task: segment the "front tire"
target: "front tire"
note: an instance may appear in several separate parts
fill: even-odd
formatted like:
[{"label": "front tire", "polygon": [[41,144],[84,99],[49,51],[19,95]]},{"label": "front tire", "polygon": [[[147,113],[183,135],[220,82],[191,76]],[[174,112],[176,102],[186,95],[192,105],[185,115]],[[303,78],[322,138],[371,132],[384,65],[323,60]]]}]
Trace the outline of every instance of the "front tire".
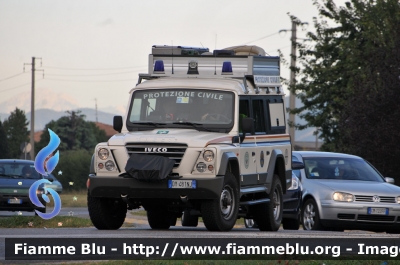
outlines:
[{"label": "front tire", "polygon": [[224,184],[220,194],[220,198],[215,200],[203,202],[201,206],[201,211],[203,220],[206,227],[209,231],[230,231],[234,226],[236,222],[238,213],[239,205],[239,189],[238,184],[234,176],[231,172],[226,172],[224,179]]},{"label": "front tire", "polygon": [[270,200],[270,202],[255,205],[253,209],[254,220],[258,225],[260,231],[277,231],[281,225],[283,214],[283,197],[282,186],[278,175],[274,175],[270,194],[267,195]]},{"label": "front tire", "polygon": [[120,228],[123,224],[125,220],[126,216],[127,208],[127,204],[120,199],[110,198],[101,198],[93,197],[88,193],[87,199],[89,215],[92,222],[95,227],[100,230],[115,230]]},{"label": "front tire", "polygon": [[318,208],[314,199],[309,199],[304,203],[302,211],[302,221],[303,229],[306,230],[324,230],[324,228],[321,223],[320,220]]}]

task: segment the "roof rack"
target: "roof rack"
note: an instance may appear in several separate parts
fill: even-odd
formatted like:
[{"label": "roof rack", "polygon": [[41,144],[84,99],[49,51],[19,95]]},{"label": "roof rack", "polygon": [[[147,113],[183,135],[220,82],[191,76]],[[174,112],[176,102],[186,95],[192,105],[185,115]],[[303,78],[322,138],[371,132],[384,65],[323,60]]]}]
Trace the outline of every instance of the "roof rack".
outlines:
[{"label": "roof rack", "polygon": [[[236,49],[233,55],[229,48],[223,49],[230,52],[219,52],[223,50],[219,50],[213,53],[208,52],[208,48],[204,48],[181,46],[169,46],[153,45],[152,52],[149,56],[148,73],[139,75],[138,85],[144,79],[151,79],[163,77],[185,77],[238,78],[243,79],[245,84],[247,79],[251,78],[256,88],[275,88],[281,86],[280,79],[280,58],[276,56],[240,55],[235,54],[238,46],[232,48]],[[242,48],[240,54],[244,54]],[[252,50],[255,47],[250,46]]]}]

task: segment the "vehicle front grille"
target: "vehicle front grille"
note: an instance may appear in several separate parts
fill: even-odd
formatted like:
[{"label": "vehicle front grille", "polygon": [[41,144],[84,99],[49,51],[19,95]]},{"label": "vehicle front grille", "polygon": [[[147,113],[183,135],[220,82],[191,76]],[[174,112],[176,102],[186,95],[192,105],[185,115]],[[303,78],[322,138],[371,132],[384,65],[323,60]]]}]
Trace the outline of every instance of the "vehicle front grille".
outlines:
[{"label": "vehicle front grille", "polygon": [[[154,155],[166,157],[172,160],[175,160],[174,168],[178,168],[180,164],[185,152],[187,148],[187,144],[171,143],[158,143],[160,144],[154,143],[129,143],[125,146],[130,157],[133,154]],[[167,150],[162,150],[165,148]],[[156,148],[156,151],[153,149]]]},{"label": "vehicle front grille", "polygon": [[[373,202],[373,196],[355,195],[355,201],[358,202]],[[395,203],[396,201],[395,197],[379,196],[380,198],[380,203]]]},{"label": "vehicle front grille", "polygon": [[336,216],[340,219],[345,219],[350,220],[348,219],[354,220],[355,218],[355,214],[348,214],[340,213]]},{"label": "vehicle front grille", "polygon": [[377,215],[358,215],[358,221],[368,221],[385,222],[394,222],[395,218],[396,218],[395,216]]}]

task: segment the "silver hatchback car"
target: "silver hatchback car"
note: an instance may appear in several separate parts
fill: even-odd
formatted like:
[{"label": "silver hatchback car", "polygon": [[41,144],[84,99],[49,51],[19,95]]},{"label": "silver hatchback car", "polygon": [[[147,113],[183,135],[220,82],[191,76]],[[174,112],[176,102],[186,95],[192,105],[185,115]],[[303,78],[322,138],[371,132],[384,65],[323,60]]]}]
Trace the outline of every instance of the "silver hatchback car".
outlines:
[{"label": "silver hatchback car", "polygon": [[304,169],[300,170],[300,177],[303,188],[302,201],[302,225],[305,230],[315,230],[334,229],[338,230],[349,229],[354,229],[378,231],[384,231],[392,233],[400,233],[400,187],[395,186],[393,178],[385,178],[370,164],[365,160],[359,157],[345,154],[324,152],[294,151],[292,155],[305,165]]}]

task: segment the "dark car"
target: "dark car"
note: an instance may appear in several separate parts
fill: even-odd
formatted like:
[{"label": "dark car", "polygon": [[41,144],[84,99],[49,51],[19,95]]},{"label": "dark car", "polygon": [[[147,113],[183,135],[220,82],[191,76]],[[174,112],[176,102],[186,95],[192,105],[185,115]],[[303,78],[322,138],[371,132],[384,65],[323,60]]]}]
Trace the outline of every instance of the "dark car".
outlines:
[{"label": "dark car", "polygon": [[[283,214],[282,225],[284,229],[289,230],[298,230],[300,225],[301,202],[302,192],[301,183],[298,177],[300,174],[300,170],[292,170],[292,185],[283,196]],[[248,228],[257,228],[258,226],[256,222],[252,219],[245,219],[245,226]],[[294,161],[298,160],[294,157]]]},{"label": "dark car", "polygon": [[[44,177],[36,171],[34,165],[34,161],[22,160],[0,159],[0,211],[31,211],[38,210],[44,213],[46,212],[46,208],[40,208],[32,204],[32,203],[29,197],[29,190],[32,184],[36,181]],[[42,198],[43,188],[39,186],[37,193],[39,199],[45,207],[45,202]]]}]

